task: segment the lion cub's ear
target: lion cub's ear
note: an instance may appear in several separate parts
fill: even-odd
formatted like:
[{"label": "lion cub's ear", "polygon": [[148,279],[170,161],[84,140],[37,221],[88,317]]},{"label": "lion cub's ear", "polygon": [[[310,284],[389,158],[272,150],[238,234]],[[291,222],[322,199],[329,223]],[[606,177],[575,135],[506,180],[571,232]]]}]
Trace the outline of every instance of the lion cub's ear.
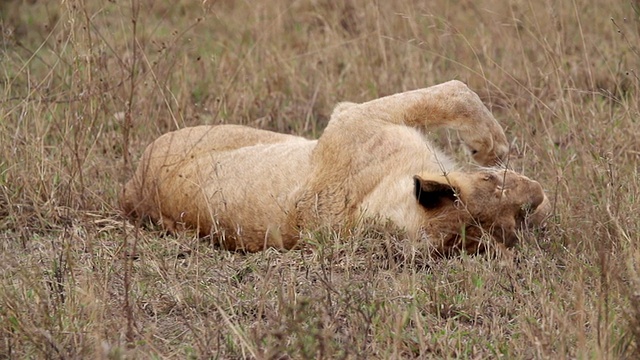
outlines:
[{"label": "lion cub's ear", "polygon": [[414,185],[415,197],[422,206],[428,209],[434,209],[449,203],[453,203],[456,199],[456,193],[458,193],[458,189],[454,186],[450,184],[444,176],[440,179],[436,180],[432,179],[424,179],[417,175],[414,178]]}]

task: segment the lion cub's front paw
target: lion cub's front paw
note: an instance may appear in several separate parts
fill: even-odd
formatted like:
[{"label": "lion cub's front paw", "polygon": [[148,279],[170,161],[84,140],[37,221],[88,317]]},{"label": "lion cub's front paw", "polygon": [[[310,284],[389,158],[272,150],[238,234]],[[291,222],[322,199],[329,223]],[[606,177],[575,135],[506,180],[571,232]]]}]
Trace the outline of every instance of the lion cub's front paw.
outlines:
[{"label": "lion cub's front paw", "polygon": [[503,163],[507,158],[509,151],[509,146],[505,134],[500,127],[498,131],[494,131],[484,136],[476,136],[479,134],[474,134],[471,136],[463,137],[466,146],[475,161],[482,166],[494,166]]},{"label": "lion cub's front paw", "polygon": [[464,83],[454,80],[440,86],[444,95],[441,103],[450,105],[443,107],[450,110],[453,125],[459,132],[464,143],[476,162],[484,166],[490,166],[497,165],[506,160],[509,150],[507,139],[501,126],[481,100],[479,96],[467,87]]},{"label": "lion cub's front paw", "polygon": [[483,166],[494,166],[502,164],[506,161],[509,151],[509,147],[507,143],[495,144],[491,150],[484,152],[477,152],[473,157],[475,161],[479,164]]}]

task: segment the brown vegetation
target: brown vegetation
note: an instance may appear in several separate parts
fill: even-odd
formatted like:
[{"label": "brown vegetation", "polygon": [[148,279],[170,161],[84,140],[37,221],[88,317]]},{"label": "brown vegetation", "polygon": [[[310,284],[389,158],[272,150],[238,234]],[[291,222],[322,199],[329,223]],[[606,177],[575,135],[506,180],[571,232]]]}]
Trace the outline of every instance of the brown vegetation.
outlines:
[{"label": "brown vegetation", "polygon": [[[0,357],[108,358],[494,358],[638,358],[640,351],[640,221],[638,215],[640,152],[640,3],[575,0],[552,2],[490,0],[478,1],[267,1],[87,1],[17,1],[1,3],[0,72]],[[245,255],[222,251],[189,235],[165,236],[159,231],[130,226],[117,214],[117,194],[147,144],[164,132],[191,125],[234,123],[317,138],[337,101],[362,101],[453,79],[462,80],[475,90],[503,126],[511,143],[510,167],[541,182],[550,192],[554,215],[544,232],[521,234],[514,261],[471,256],[435,261],[405,240],[403,233],[374,224],[338,232],[318,231],[302,250]],[[440,132],[439,144],[455,153],[459,141],[455,133]]]}]

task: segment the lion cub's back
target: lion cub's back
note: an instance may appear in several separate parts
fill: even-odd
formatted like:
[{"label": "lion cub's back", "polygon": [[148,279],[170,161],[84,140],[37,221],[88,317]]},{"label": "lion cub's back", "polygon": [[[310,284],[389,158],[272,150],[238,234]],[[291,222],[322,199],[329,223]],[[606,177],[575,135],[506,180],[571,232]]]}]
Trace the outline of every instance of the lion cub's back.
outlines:
[{"label": "lion cub's back", "polygon": [[[162,198],[172,199],[161,208],[163,219],[187,224],[189,228],[198,227],[201,235],[214,234],[214,238],[220,240],[224,239],[225,247],[235,249],[241,247],[253,252],[261,249],[266,238],[269,245],[288,248],[292,245],[278,244],[282,239],[272,244],[272,235],[292,230],[281,227],[286,224],[288,212],[293,208],[294,198],[310,172],[310,158],[317,141],[295,139],[281,143],[252,145],[228,151],[212,153],[198,157],[180,169],[174,183],[159,187]],[[286,244],[292,240],[287,233]]]},{"label": "lion cub's back", "polygon": [[203,125],[181,129],[162,135],[147,147],[142,160],[148,159],[153,162],[157,159],[163,165],[167,165],[166,156],[182,157],[191,156],[198,156],[198,154],[226,151],[259,144],[277,143],[302,139],[301,137],[237,125],[229,125],[207,126]]},{"label": "lion cub's back", "polygon": [[299,137],[239,126],[225,125],[226,126],[188,128],[164,135],[148,146],[140,162],[135,176],[125,187],[122,206],[127,213],[138,216],[147,216],[156,221],[162,221],[169,230],[180,224],[199,229],[204,234],[212,232],[239,233],[248,240],[255,238],[264,239],[265,233],[284,221],[286,208],[291,206],[292,196],[309,173],[311,153],[318,142]]},{"label": "lion cub's back", "polygon": [[[238,125],[221,125],[217,126],[199,126],[186,128],[164,134],[146,147],[133,177],[125,186],[121,195],[120,202],[123,209],[129,215],[141,217],[150,216],[154,221],[160,218],[160,208],[166,208],[168,203],[178,203],[181,208],[184,202],[172,195],[181,185],[185,185],[184,174],[191,178],[194,174],[185,173],[185,169],[193,166],[197,162],[202,161],[202,157],[207,157],[245,147],[261,144],[269,144],[305,140],[300,137],[272,132]],[[191,181],[187,181],[187,192],[191,197],[198,186]],[[190,203],[191,199],[185,200]]]}]

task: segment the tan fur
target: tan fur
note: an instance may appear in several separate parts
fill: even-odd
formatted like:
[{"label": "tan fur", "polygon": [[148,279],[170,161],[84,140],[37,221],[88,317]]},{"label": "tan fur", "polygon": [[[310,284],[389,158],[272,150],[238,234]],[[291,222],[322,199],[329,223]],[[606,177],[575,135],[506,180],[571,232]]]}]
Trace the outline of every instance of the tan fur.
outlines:
[{"label": "tan fur", "polygon": [[432,243],[436,252],[445,254],[463,249],[474,251],[479,250],[482,233],[489,233],[497,242],[510,246],[515,242],[516,230],[524,223],[526,214],[540,208],[531,219],[540,222],[549,211],[545,194],[538,183],[513,172],[493,168],[472,172],[455,171],[453,162],[431,144],[424,135],[427,131],[442,127],[457,130],[476,162],[484,166],[496,165],[508,155],[508,144],[502,129],[474,92],[457,80],[431,87],[402,93],[360,104],[342,103],[337,106],[322,136],[317,141],[234,125],[193,127],[165,134],[147,147],[133,179],[127,183],[121,195],[121,204],[126,214],[135,217],[149,217],[172,232],[183,227],[197,228],[201,235],[211,235],[226,248],[256,251],[269,247],[290,249],[297,243],[302,230],[350,223],[364,216],[388,219],[407,231],[410,236]]}]

